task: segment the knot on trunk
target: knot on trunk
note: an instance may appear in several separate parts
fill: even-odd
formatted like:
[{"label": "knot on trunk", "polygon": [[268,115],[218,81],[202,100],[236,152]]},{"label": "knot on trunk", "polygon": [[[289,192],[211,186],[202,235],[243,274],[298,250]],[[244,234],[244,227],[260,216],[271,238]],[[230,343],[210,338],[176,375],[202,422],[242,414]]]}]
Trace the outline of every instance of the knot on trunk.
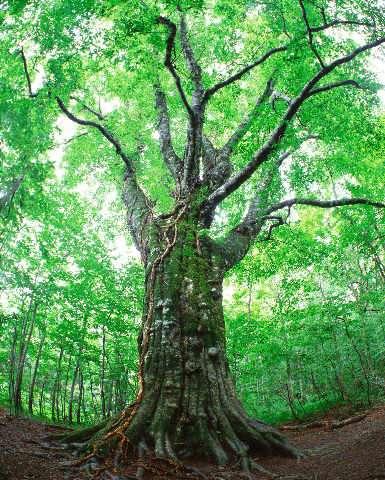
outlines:
[{"label": "knot on trunk", "polygon": [[201,368],[199,362],[195,360],[187,360],[187,361],[185,364],[185,369],[187,374],[191,374],[197,371]]},{"label": "knot on trunk", "polygon": [[203,348],[203,344],[201,340],[199,338],[195,337],[188,337],[187,340],[188,345],[190,345],[193,351],[197,352],[201,352]]},{"label": "knot on trunk", "polygon": [[219,349],[216,347],[210,347],[208,350],[208,355],[213,359],[217,357],[219,353]]}]

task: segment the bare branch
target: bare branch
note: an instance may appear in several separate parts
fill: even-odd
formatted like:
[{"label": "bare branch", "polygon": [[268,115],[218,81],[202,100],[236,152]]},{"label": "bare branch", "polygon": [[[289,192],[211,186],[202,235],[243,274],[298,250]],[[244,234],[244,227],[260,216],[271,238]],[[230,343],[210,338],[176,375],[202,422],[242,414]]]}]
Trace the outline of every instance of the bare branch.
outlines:
[{"label": "bare branch", "polygon": [[309,97],[311,96],[337,88],[344,86],[352,86],[359,89],[364,89],[364,87],[360,85],[357,81],[353,80],[343,80],[345,81],[341,81],[328,84],[315,89],[312,89],[310,93],[309,92]]},{"label": "bare branch", "polygon": [[67,108],[63,102],[60,97],[56,96],[56,100],[58,105],[61,110],[69,119],[78,124],[84,126],[95,128],[114,146],[117,154],[121,157],[125,164],[129,172],[133,173],[134,171],[132,160],[125,154],[119,141],[102,125],[96,122],[82,119],[76,116],[71,112]]},{"label": "bare branch", "polygon": [[203,93],[202,78],[202,73],[201,68],[196,59],[188,38],[186,20],[183,13],[181,16],[181,25],[180,29],[182,50],[186,60],[187,65],[192,76],[193,81],[195,86],[195,94],[197,97],[196,101],[197,105],[200,105],[201,97]]},{"label": "bare branch", "polygon": [[81,137],[89,135],[88,134],[88,132],[83,132],[70,138],[64,142],[64,145],[66,145]]},{"label": "bare branch", "polygon": [[161,16],[157,19],[159,23],[167,27],[169,31],[169,35],[167,40],[165,60],[164,59],[164,64],[174,78],[177,89],[184,105],[190,117],[192,118],[194,117],[194,113],[188,101],[185,93],[182,86],[180,77],[179,76],[172,61],[172,53],[175,45],[175,41],[177,30],[176,25],[170,20]]},{"label": "bare branch", "polygon": [[263,217],[263,221],[267,221],[271,220],[275,223],[271,223],[269,227],[267,236],[266,237],[259,240],[260,241],[267,241],[271,240],[272,236],[272,233],[274,229],[279,227],[285,224],[286,220],[281,216],[265,216],[267,217]]},{"label": "bare branch", "polygon": [[337,20],[337,19],[330,22],[326,22],[322,25],[317,27],[313,27],[309,30],[314,33],[320,32],[333,27],[342,25],[346,25],[365,26],[371,28],[375,28],[375,24],[364,22],[349,20]]},{"label": "bare branch", "polygon": [[24,71],[26,77],[28,90],[29,97],[34,98],[35,98],[39,95],[37,93],[33,93],[32,88],[32,84],[28,68],[28,67],[26,58],[23,47],[22,49],[21,47],[20,54],[22,58]]},{"label": "bare branch", "polygon": [[269,215],[274,212],[280,210],[284,208],[290,208],[295,205],[305,205],[312,206],[320,208],[333,208],[342,206],[357,205],[367,205],[372,206],[378,208],[385,208],[385,203],[378,202],[374,201],[364,198],[344,198],[337,200],[318,200],[312,199],[292,198],[294,199],[285,200],[271,206],[265,211],[265,215]]},{"label": "bare branch", "polygon": [[123,200],[127,208],[128,224],[130,230],[136,246],[141,253],[144,263],[146,263],[146,246],[141,239],[145,228],[152,213],[151,202],[139,185],[136,178],[133,162],[131,158],[125,153],[119,141],[102,125],[96,122],[82,119],[76,116],[71,112],[67,108],[61,99],[57,95],[56,100],[61,111],[71,120],[80,125],[95,128],[113,145],[117,153],[121,158],[125,164],[125,170],[123,190]]},{"label": "bare branch", "polygon": [[[275,222],[269,226],[267,236],[259,241],[270,240],[274,229],[286,224],[292,206],[297,204],[308,205],[323,208],[330,208],[360,204],[373,206],[379,208],[385,208],[385,204],[362,198],[346,198],[348,199],[333,200],[327,201],[308,199],[292,199],[280,202],[265,209],[259,208],[255,208],[255,218],[253,223],[242,222],[239,226],[230,231],[226,238],[218,245],[222,252],[225,270],[229,269],[233,266],[245,256],[252,242],[261,232],[264,225],[267,221]],[[285,218],[280,215],[270,215],[273,213],[288,207],[289,211]]]},{"label": "bare branch", "polygon": [[312,92],[317,83],[333,71],[338,67],[351,61],[360,54],[385,43],[385,36],[381,38],[357,48],[352,52],[326,65],[314,76],[305,85],[299,94],[290,102],[286,111],[282,119],[265,143],[245,167],[210,195],[202,206],[202,213],[203,217],[210,216],[210,211],[215,208],[218,204],[252,176],[255,171],[268,159],[283,137],[290,123],[306,99],[313,96]]},{"label": "bare branch", "polygon": [[246,74],[253,69],[263,63],[273,55],[280,52],[286,51],[288,47],[284,45],[279,47],[273,48],[268,51],[254,62],[248,65],[242,69],[238,72],[227,79],[218,83],[206,91],[203,98],[203,103],[206,104],[211,97],[218,91],[223,88],[239,80]]},{"label": "bare branch", "polygon": [[154,86],[155,90],[155,104],[158,111],[158,126],[160,147],[164,161],[175,179],[179,177],[182,167],[180,159],[175,152],[172,143],[170,128],[170,123],[166,98],[164,93],[159,83]]},{"label": "bare branch", "polygon": [[314,44],[313,39],[313,31],[310,26],[303,0],[299,0],[300,7],[302,12],[302,16],[305,24],[306,26],[309,42],[310,47],[317,59],[321,66],[321,67],[325,67],[323,61],[318,52]]},{"label": "bare branch", "polygon": [[70,96],[70,99],[77,101],[83,108],[97,117],[100,121],[104,121],[105,119],[105,117],[99,112],[90,107],[82,101],[82,100],[75,96]]}]

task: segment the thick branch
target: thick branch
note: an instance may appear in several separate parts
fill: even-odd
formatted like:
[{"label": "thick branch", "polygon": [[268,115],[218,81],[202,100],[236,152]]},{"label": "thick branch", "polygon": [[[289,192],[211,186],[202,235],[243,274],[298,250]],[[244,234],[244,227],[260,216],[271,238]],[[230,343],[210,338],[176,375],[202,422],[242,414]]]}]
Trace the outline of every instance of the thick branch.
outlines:
[{"label": "thick branch", "polygon": [[33,93],[32,88],[32,84],[28,68],[28,67],[26,58],[23,47],[22,49],[21,47],[20,54],[22,58],[24,71],[26,77],[28,90],[29,97],[34,98],[38,97],[37,96],[37,93]]},{"label": "thick branch", "polygon": [[132,160],[129,156],[125,154],[119,141],[102,125],[96,122],[82,119],[76,116],[71,112],[67,108],[59,97],[55,97],[61,111],[71,120],[80,125],[95,128],[113,145],[117,153],[122,159],[125,164],[126,169],[124,178],[123,197],[124,202],[127,208],[128,220],[128,225],[136,246],[141,253],[144,263],[146,256],[146,247],[142,240],[142,236],[143,230],[147,224],[147,220],[151,214],[151,203],[139,185],[136,179],[135,172]]},{"label": "thick branch", "polygon": [[238,72],[227,79],[218,83],[206,91],[203,100],[204,103],[207,103],[211,96],[212,96],[219,90],[239,80],[246,74],[253,69],[263,63],[269,58],[276,53],[286,51],[288,47],[286,46],[281,46],[272,49],[267,52],[262,56],[252,63],[248,65],[242,69]]},{"label": "thick branch", "polygon": [[152,213],[151,204],[137,183],[135,178],[127,169],[124,177],[122,194],[122,198],[127,210],[127,221],[130,232],[135,245],[141,255],[143,263],[146,264],[147,258],[147,246],[145,242],[145,239],[147,235],[146,228],[151,220]]},{"label": "thick branch", "polygon": [[91,113],[97,117],[100,121],[104,121],[105,119],[105,117],[99,112],[90,107],[82,101],[82,100],[75,96],[74,96],[69,97],[73,100],[77,101],[85,110]]},{"label": "thick branch", "polygon": [[281,121],[261,148],[253,157],[251,160],[242,170],[232,177],[223,185],[214,192],[210,196],[203,205],[203,216],[209,215],[211,210],[215,208],[218,204],[252,176],[259,166],[267,160],[275,149],[283,137],[291,121],[307,98],[313,96],[312,92],[317,83],[333,71],[338,67],[351,61],[357,56],[362,53],[385,43],[385,36],[358,48],[349,54],[334,61],[322,68],[303,88],[299,95],[291,101]]},{"label": "thick branch", "polygon": [[313,31],[310,26],[303,0],[299,0],[300,7],[302,12],[302,15],[307,31],[308,38],[310,47],[317,59],[321,66],[321,67],[325,67],[323,61],[318,52],[314,44],[313,39]]},{"label": "thick branch", "polygon": [[[200,105],[201,98],[200,98],[203,93],[202,78],[202,73],[201,68],[196,59],[188,38],[186,21],[184,16],[182,13],[181,20],[181,26],[180,30],[182,50],[186,60],[187,65],[191,74],[195,87],[195,94],[198,98],[197,99]],[[194,107],[194,101],[193,104]]]},{"label": "thick branch", "polygon": [[377,208],[385,208],[385,203],[377,202],[362,198],[346,198],[344,199],[327,201],[308,199],[294,199],[286,200],[270,206],[266,209],[260,208],[255,210],[256,216],[253,224],[244,222],[237,227],[230,231],[226,238],[216,245],[220,253],[219,257],[222,263],[221,265],[224,270],[228,270],[237,264],[247,253],[254,239],[260,234],[265,223],[269,221],[274,222],[269,225],[267,236],[261,240],[263,241],[271,239],[273,230],[285,224],[287,220],[280,215],[271,215],[272,213],[285,208],[290,208],[295,205],[307,205],[322,208],[333,208],[343,206],[356,205],[360,204],[373,206]]},{"label": "thick branch", "polygon": [[305,205],[317,207],[322,208],[333,208],[342,206],[357,205],[369,205],[378,208],[385,208],[385,203],[378,202],[374,201],[364,198],[345,198],[337,200],[318,200],[312,199],[292,198],[294,199],[285,200],[271,206],[264,211],[265,215],[269,215],[274,212],[280,210],[284,208],[290,208],[295,205]]},{"label": "thick branch", "polygon": [[82,119],[76,116],[71,112],[67,108],[63,102],[60,97],[57,96],[56,99],[58,105],[61,110],[69,119],[78,124],[84,126],[95,128],[114,146],[117,154],[121,157],[125,164],[128,171],[132,173],[134,172],[132,161],[124,152],[121,145],[117,139],[108,131],[106,127],[96,122]]},{"label": "thick branch", "polygon": [[189,121],[188,135],[183,162],[184,169],[182,187],[185,192],[188,192],[192,184],[196,183],[198,172],[198,167],[201,148],[202,112],[202,102],[203,90],[200,79],[201,73],[193,54],[186,35],[186,26],[182,19],[182,29],[181,36],[183,53],[186,57],[188,65],[192,72],[193,79],[196,86],[193,96],[193,105],[191,106],[188,101],[185,93],[181,84],[181,79],[177,73],[171,57],[174,48],[177,29],[176,25],[168,19],[161,16],[157,21],[167,27],[169,31],[167,43],[165,61],[164,63],[174,78],[178,92],[189,115],[190,123]]},{"label": "thick branch", "polygon": [[346,25],[365,26],[371,28],[375,28],[375,24],[364,22],[349,20],[339,20],[337,19],[332,21],[324,23],[323,25],[316,27],[311,27],[310,30],[314,33],[320,32],[333,27],[341,25]]},{"label": "thick branch", "polygon": [[170,123],[168,110],[166,97],[159,84],[155,84],[155,104],[158,111],[158,127],[160,147],[163,158],[175,180],[179,177],[182,168],[180,159],[175,152],[172,143],[170,128]]},{"label": "thick branch", "polygon": [[16,178],[12,181],[10,186],[5,189],[5,191],[0,192],[0,213],[7,205],[10,206],[14,197],[20,186],[24,178],[24,175],[20,175],[20,176]]},{"label": "thick branch", "polygon": [[167,40],[166,49],[166,53],[165,57],[164,64],[174,78],[177,89],[184,105],[187,111],[191,118],[194,116],[193,111],[188,101],[185,93],[181,83],[181,80],[178,74],[172,61],[172,53],[174,49],[177,30],[177,28],[175,24],[167,18],[161,16],[157,19],[159,23],[167,27],[169,31],[169,35]]},{"label": "thick branch", "polygon": [[345,86],[352,86],[359,89],[365,89],[359,83],[354,80],[343,80],[345,81],[341,81],[328,84],[315,89],[312,89],[308,96],[308,97],[337,88]]}]

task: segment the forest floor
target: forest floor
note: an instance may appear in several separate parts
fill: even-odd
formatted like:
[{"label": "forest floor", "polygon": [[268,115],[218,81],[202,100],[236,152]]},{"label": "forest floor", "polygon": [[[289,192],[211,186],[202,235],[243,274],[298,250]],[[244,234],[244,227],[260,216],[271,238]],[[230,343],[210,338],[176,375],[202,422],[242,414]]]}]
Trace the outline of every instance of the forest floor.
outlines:
[{"label": "forest floor", "polygon": [[[345,418],[352,417],[352,413],[342,409],[334,409],[316,419],[317,423],[307,424],[307,428],[294,424],[281,426],[293,443],[306,452],[307,458],[299,460],[277,457],[255,457],[254,460],[265,469],[276,474],[275,480],[385,480],[385,405],[371,409],[363,415],[354,414],[355,421],[345,425],[340,421]],[[72,480],[88,478],[85,473],[79,470],[71,470],[66,463],[73,458],[70,454],[59,450],[53,450],[44,437],[55,432],[61,433],[63,429],[25,418],[16,418],[8,415],[4,410],[0,410],[0,480]],[[161,479],[165,480],[184,479],[230,480],[245,479],[245,475],[234,467],[210,467],[199,461],[190,463],[191,468],[182,472],[173,470],[169,464],[159,459],[145,464],[143,479]],[[125,479],[134,478],[138,463],[127,468],[126,475],[118,478]],[[263,473],[255,473],[250,478],[257,480],[267,480],[273,478]]]}]

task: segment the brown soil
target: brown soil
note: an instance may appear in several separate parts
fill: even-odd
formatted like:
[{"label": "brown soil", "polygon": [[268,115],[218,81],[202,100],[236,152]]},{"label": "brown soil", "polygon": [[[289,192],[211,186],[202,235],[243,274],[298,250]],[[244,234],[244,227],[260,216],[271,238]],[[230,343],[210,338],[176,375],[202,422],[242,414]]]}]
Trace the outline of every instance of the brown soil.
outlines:
[{"label": "brown soil", "polygon": [[[385,480],[385,406],[370,410],[363,420],[333,430],[330,425],[334,422],[350,416],[351,412],[332,411],[322,418],[326,422],[322,427],[305,429],[300,431],[289,430],[285,432],[290,439],[307,454],[307,458],[298,461],[292,459],[276,457],[255,457],[255,461],[268,471],[274,473],[277,480]],[[86,472],[67,464],[75,459],[70,453],[59,448],[59,445],[45,440],[46,436],[56,432],[61,433],[62,429],[24,418],[17,418],[7,415],[5,411],[0,410],[0,480],[72,480],[89,478]],[[261,480],[272,479],[268,474],[256,473],[248,477],[235,467],[211,467],[200,461],[191,462],[189,468],[183,470],[161,460],[155,459],[144,463],[143,480],[152,479],[174,480],[179,479],[235,480],[246,478]],[[140,462],[135,462],[125,469],[125,473],[120,476],[105,474],[98,476],[99,479],[105,478],[126,480],[134,478]]]}]

